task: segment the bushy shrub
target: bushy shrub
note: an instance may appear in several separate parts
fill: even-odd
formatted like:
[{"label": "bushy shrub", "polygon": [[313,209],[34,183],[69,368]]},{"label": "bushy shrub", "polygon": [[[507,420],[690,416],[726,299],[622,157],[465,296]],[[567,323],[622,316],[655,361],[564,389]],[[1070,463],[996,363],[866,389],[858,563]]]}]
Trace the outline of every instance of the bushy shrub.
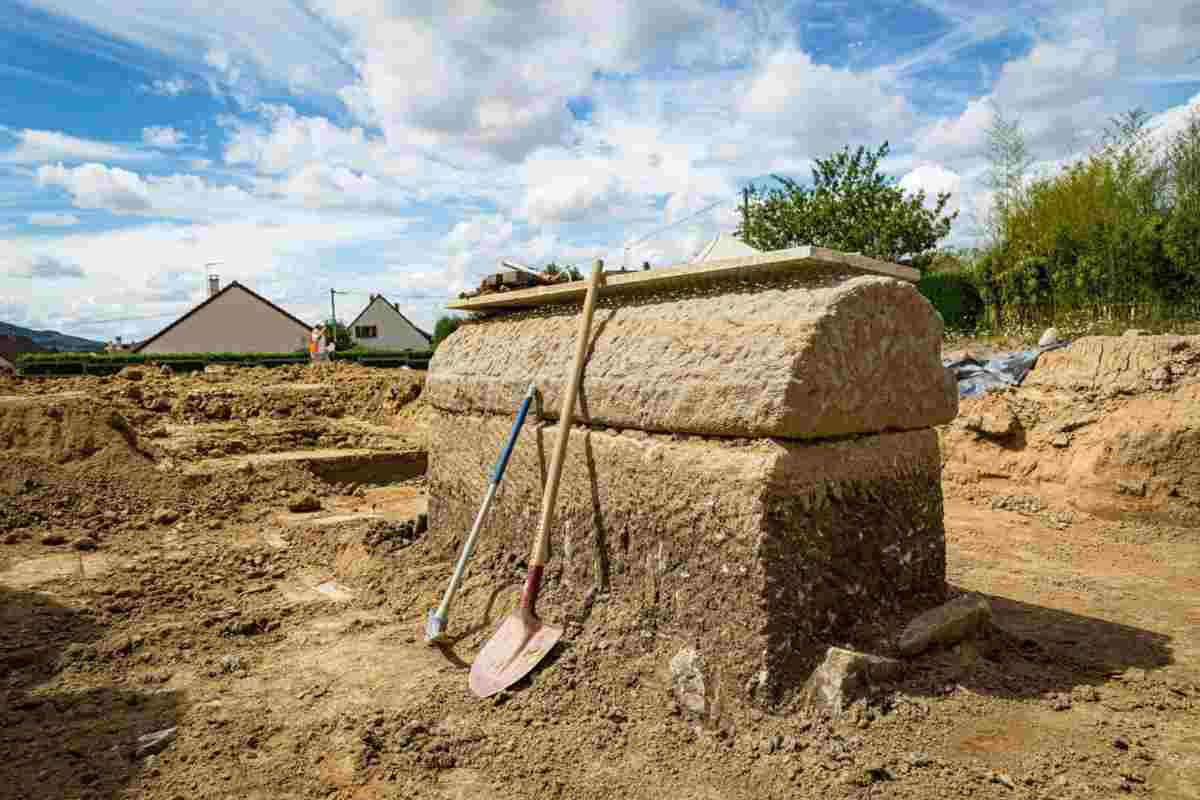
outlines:
[{"label": "bushy shrub", "polygon": [[969,275],[958,273],[930,273],[923,276],[918,283],[918,289],[933,305],[941,315],[947,329],[958,331],[967,331],[974,330],[980,321],[984,308],[983,300],[974,282]]}]

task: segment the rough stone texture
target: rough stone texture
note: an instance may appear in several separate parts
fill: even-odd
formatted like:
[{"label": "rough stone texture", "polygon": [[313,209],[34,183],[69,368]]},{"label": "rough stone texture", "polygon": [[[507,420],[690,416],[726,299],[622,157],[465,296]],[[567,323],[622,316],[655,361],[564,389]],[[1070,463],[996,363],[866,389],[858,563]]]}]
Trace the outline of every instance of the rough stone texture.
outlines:
[{"label": "rough stone texture", "polygon": [[821,663],[813,672],[805,685],[802,697],[802,704],[808,708],[827,711],[836,716],[840,715],[857,699],[870,690],[871,686],[898,678],[904,672],[904,663],[895,659],[872,655],[836,647],[830,647]]},{"label": "rough stone texture", "polygon": [[[945,550],[938,442],[932,430],[883,434],[822,443],[759,440],[751,442],[598,430],[576,425],[570,433],[541,613],[558,625],[580,614],[599,590],[627,611],[658,620],[656,636],[669,636],[702,652],[713,678],[732,697],[749,685],[771,700],[798,689],[832,640],[874,650],[902,621],[944,599]],[[433,412],[429,475],[431,536],[453,560],[486,489],[489,471],[511,427],[511,417]],[[472,567],[506,574],[523,559],[536,526],[545,475],[558,428],[527,423],[517,444]]]},{"label": "rough stone texture", "polygon": [[949,646],[974,635],[991,621],[992,615],[990,605],[985,598],[977,595],[964,595],[920,615],[907,626],[901,635],[899,643],[900,652],[906,656],[915,656],[934,646]]},{"label": "rough stone texture", "polygon": [[1011,409],[1006,398],[999,392],[989,392],[981,397],[979,402],[972,405],[969,413],[963,415],[963,424],[967,429],[990,437],[1003,438],[1015,432],[1019,426],[1018,420]]},{"label": "rough stone texture", "polygon": [[1139,394],[1166,390],[1177,384],[1200,377],[1200,337],[1166,336],[1123,337],[1086,337],[1073,342],[1070,346],[1041,355],[1035,368],[1023,382],[1023,386],[1088,394],[1104,397]]},{"label": "rough stone texture", "polygon": [[684,713],[694,719],[704,719],[707,710],[706,689],[704,677],[704,660],[694,648],[683,648],[670,661],[672,684],[677,701]]},{"label": "rough stone texture", "polygon": [[308,513],[320,511],[322,507],[320,500],[310,492],[299,492],[292,495],[288,503],[288,510],[294,513]]},{"label": "rough stone texture", "polygon": [[[578,419],[600,426],[739,437],[826,438],[852,434],[921,429],[951,421],[957,412],[957,388],[940,361],[942,322],[932,307],[908,282],[871,275],[844,280],[830,275],[717,286],[656,298],[601,298],[593,329],[593,340],[577,411]],[[555,418],[575,347],[578,306],[564,306],[510,315],[462,326],[438,348],[430,368],[424,396],[435,408],[455,412],[512,414],[531,379],[539,385],[546,417]]]}]

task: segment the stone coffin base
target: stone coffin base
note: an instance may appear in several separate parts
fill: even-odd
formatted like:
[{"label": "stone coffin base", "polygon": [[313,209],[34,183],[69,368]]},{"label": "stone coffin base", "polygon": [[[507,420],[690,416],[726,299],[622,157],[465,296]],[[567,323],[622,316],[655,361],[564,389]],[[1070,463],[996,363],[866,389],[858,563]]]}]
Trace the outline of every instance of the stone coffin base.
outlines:
[{"label": "stone coffin base", "polygon": [[[875,652],[892,652],[898,625],[944,598],[945,544],[938,441],[932,430],[884,434],[826,443],[712,439],[575,427],[571,431],[540,612],[550,622],[565,624],[605,591],[610,603],[631,605],[629,619],[653,620],[657,640],[693,645],[716,672],[727,696],[776,703],[799,689],[828,644],[870,647]],[[512,420],[499,416],[438,412],[432,421],[429,478],[430,537],[452,560],[471,526]],[[526,423],[470,568],[502,572],[524,564],[536,529],[544,481],[558,428]]]}]

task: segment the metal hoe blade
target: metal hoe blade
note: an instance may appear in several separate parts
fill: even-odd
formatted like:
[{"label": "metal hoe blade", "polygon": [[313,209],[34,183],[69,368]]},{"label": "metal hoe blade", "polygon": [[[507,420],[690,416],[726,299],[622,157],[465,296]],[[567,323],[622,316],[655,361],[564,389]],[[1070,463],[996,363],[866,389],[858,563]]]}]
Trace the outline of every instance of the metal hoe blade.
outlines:
[{"label": "metal hoe blade", "polygon": [[470,688],[478,697],[488,697],[518,682],[530,672],[558,642],[563,632],[561,628],[545,624],[535,617],[520,610],[508,617],[494,635],[476,657],[472,665],[469,681]]}]

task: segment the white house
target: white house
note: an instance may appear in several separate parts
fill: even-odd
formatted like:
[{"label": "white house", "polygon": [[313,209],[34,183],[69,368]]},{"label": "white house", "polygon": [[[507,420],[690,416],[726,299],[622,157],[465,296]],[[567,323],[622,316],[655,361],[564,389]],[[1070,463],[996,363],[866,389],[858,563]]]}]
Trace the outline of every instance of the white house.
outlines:
[{"label": "white house", "polygon": [[427,350],[431,347],[432,337],[417,327],[402,314],[397,307],[381,295],[373,295],[368,304],[349,326],[349,331],[357,345],[366,349],[381,350]]},{"label": "white house", "polygon": [[161,331],[140,344],[133,352],[149,354],[190,353],[286,353],[306,350],[311,329],[309,325],[236,281],[221,289],[216,276],[210,276],[209,297]]}]

